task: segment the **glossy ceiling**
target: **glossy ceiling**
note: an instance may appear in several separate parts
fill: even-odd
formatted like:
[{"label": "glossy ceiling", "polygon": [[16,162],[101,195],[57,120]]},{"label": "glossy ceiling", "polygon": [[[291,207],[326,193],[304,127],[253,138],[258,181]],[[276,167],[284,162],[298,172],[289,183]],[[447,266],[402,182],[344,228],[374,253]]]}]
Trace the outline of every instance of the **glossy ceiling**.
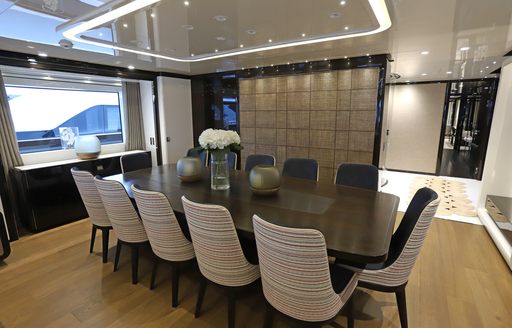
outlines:
[{"label": "glossy ceiling", "polygon": [[[375,35],[258,52],[193,63],[183,63],[78,43],[71,49],[62,49],[57,44],[62,37],[62,31],[56,32],[57,26],[94,10],[108,2],[101,0],[0,0],[0,49],[30,53],[46,52],[51,56],[124,67],[132,65],[139,69],[195,74],[288,63],[358,56],[372,54],[390,53],[394,60],[390,70],[402,76],[398,81],[418,81],[466,78],[483,78],[499,67],[505,53],[512,49],[512,0],[386,0],[392,23],[391,29]],[[187,6],[184,0],[161,0],[153,5],[127,15],[86,33],[88,37],[165,55],[182,57],[208,55],[245,47],[261,46],[271,43],[287,42],[296,39],[319,37],[339,32],[348,33],[372,29],[378,25],[367,0],[347,0],[343,6],[339,0],[190,0]],[[124,1],[115,1],[115,8],[123,5]]]}]

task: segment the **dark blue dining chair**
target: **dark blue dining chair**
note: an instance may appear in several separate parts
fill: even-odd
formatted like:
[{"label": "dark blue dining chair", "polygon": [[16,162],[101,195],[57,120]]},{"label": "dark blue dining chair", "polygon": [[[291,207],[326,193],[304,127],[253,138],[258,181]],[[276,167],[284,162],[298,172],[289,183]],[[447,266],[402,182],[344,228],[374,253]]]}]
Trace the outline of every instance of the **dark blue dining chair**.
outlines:
[{"label": "dark blue dining chair", "polygon": [[151,168],[152,164],[151,158],[149,154],[145,152],[140,152],[142,153],[137,153],[124,155],[120,157],[120,163],[122,172],[124,173],[147,168]]},{"label": "dark blue dining chair", "polygon": [[283,167],[282,176],[306,179],[318,181],[318,177],[319,171],[318,163],[315,159],[293,158],[288,158],[284,163]]},{"label": "dark blue dining chair", "polygon": [[379,175],[378,168],[375,166],[367,164],[346,163],[339,165],[336,175],[335,184],[378,191],[379,179]]},{"label": "dark blue dining chair", "polygon": [[199,150],[195,148],[189,148],[187,152],[187,157],[197,157],[200,159],[204,166],[208,166],[208,151],[204,150]]},{"label": "dark blue dining chair", "polygon": [[254,155],[250,155],[246,158],[245,165],[245,171],[249,172],[254,166],[263,164],[264,165],[270,165],[275,166],[275,160],[274,156],[270,155],[260,154],[252,154]]},{"label": "dark blue dining chair", "polygon": [[233,152],[229,152],[228,155],[228,165],[230,170],[234,170],[236,169],[237,161],[237,153]]}]

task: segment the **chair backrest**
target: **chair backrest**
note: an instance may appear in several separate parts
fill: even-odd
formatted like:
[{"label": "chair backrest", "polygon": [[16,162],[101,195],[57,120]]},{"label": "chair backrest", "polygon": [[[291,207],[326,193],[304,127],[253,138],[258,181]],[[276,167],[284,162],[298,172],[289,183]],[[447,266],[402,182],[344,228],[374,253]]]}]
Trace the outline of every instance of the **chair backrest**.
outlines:
[{"label": "chair backrest", "polygon": [[237,157],[238,157],[237,153],[233,152],[229,152],[228,155],[228,165],[230,170],[234,170],[236,169],[237,161]]},{"label": "chair backrest", "polygon": [[141,218],[153,252],[159,257],[168,261],[176,261],[176,262],[189,260],[195,257],[194,250],[191,243],[184,235],[176,218],[173,210],[166,196],[160,192],[148,191],[140,189],[134,184],[131,188],[135,199],[139,212]]},{"label": "chair backrest", "polygon": [[152,165],[151,161],[151,157],[146,152],[140,152],[142,153],[137,153],[125,155],[121,156],[120,160],[122,172],[125,173],[141,169],[150,168]]},{"label": "chair backrest", "polygon": [[336,294],[332,285],[326,247],[324,237],[321,232],[311,229],[302,229],[283,227],[268,222],[255,215],[253,215],[253,224],[258,254],[263,290],[266,300],[278,311],[296,319],[306,321],[326,321],[336,316],[343,306],[348,297],[343,298]]},{"label": "chair backrest", "polygon": [[371,190],[378,191],[379,183],[379,174],[377,166],[367,164],[345,163],[338,166],[336,175],[335,184],[347,186],[367,189]]},{"label": "chair backrest", "polygon": [[102,201],[100,195],[94,182],[94,176],[90,173],[86,171],[82,171],[75,167],[70,170],[81,197],[90,219],[93,224],[102,227],[109,227],[111,224]]},{"label": "chair backrest", "polygon": [[203,276],[209,280],[220,285],[234,287],[247,285],[259,278],[259,271],[258,266],[250,264],[243,253],[233,222],[232,218],[228,210],[222,206],[194,203],[183,196],[182,201],[187,221],[198,263],[199,268]]},{"label": "chair backrest", "polygon": [[148,240],[144,227],[139,217],[122,184],[116,181],[104,180],[101,177],[97,176],[94,181],[98,190],[113,228],[119,239],[125,242],[134,243],[143,242]]},{"label": "chair backrest", "polygon": [[318,181],[318,174],[319,169],[317,161],[313,159],[295,158],[289,158],[284,162],[282,175],[285,176],[299,178],[308,179]]},{"label": "chair backrest", "polygon": [[417,191],[410,203],[399,226],[392,237],[388,258],[385,263],[383,269],[374,271],[370,269],[367,274],[365,269],[361,275],[361,280],[372,282],[382,285],[391,286],[399,286],[406,283],[418,256],[440,201],[436,192],[428,188],[422,188]]},{"label": "chair backrest", "polygon": [[204,166],[208,166],[208,151],[204,150],[199,150],[195,148],[189,148],[187,152],[187,157],[199,157]]},{"label": "chair backrest", "polygon": [[262,164],[275,166],[275,157],[271,155],[259,154],[255,154],[247,156],[245,163],[245,171],[250,171],[254,166]]}]

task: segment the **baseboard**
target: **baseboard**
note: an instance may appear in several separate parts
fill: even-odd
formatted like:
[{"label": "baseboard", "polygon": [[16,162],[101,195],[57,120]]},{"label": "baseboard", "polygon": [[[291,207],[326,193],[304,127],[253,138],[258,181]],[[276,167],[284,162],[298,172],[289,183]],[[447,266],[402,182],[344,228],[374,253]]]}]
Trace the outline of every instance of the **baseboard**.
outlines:
[{"label": "baseboard", "polygon": [[480,219],[483,224],[493,240],[498,249],[502,255],[505,261],[512,271],[512,245],[510,245],[499,229],[494,222],[494,221],[489,215],[485,208],[479,208],[477,212]]}]

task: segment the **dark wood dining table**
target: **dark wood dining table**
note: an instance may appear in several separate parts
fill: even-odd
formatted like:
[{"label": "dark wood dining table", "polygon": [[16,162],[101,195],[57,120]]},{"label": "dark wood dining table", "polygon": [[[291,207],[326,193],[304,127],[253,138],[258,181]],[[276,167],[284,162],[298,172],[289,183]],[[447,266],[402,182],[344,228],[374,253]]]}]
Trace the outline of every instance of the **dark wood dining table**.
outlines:
[{"label": "dark wood dining table", "polygon": [[[183,182],[178,178],[175,165],[165,165],[111,176],[104,178],[118,181],[123,184],[129,196],[133,198],[131,185],[135,184],[143,189],[161,192],[166,195],[174,211],[178,214],[184,214],[181,198],[183,195],[189,199],[196,202],[222,205],[230,211],[238,234],[253,238],[252,216],[256,214],[268,221],[280,225],[291,227],[316,229],[324,234],[329,255],[351,263],[363,265],[371,263],[379,263],[386,260],[395,223],[399,199],[396,195],[356,188],[335,185],[332,183],[287,177],[282,177],[279,193],[273,196],[257,196],[251,191],[247,173],[243,171],[230,171],[230,189],[223,191],[211,191],[209,176],[205,169],[204,178],[196,182]],[[184,215],[179,215],[178,218],[184,219]]]}]

